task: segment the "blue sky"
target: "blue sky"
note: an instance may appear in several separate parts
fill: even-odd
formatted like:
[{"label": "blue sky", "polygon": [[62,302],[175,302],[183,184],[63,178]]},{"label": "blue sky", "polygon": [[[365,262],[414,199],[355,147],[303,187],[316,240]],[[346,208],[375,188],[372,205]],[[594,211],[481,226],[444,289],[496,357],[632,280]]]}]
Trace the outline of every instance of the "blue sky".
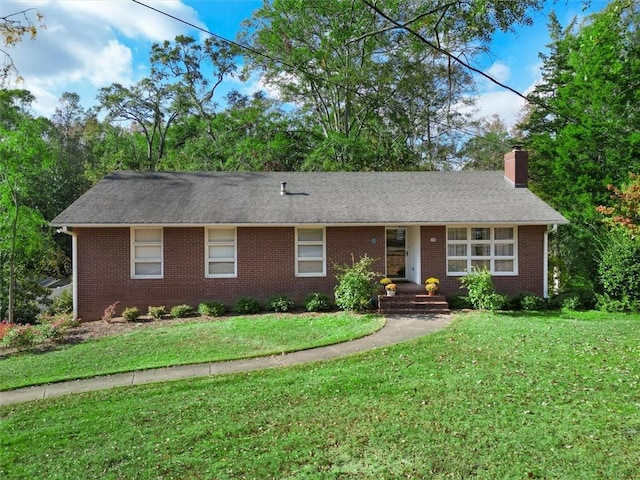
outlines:
[{"label": "blue sky", "polygon": [[[148,73],[149,50],[152,43],[172,39],[179,34],[201,35],[183,24],[128,0],[0,0],[0,16],[35,7],[44,15],[46,26],[34,41],[26,39],[16,47],[9,50],[24,80],[18,87],[29,89],[37,98],[33,113],[50,116],[56,108],[60,96],[64,91],[78,92],[85,106],[96,105],[95,95],[98,89],[116,82],[126,85],[134,83]],[[491,46],[491,54],[478,60],[475,66],[523,93],[529,91],[538,79],[540,63],[538,54],[548,42],[546,23],[548,12],[554,8],[564,26],[575,16],[584,17],[581,0],[547,1],[545,11],[534,15],[534,27],[520,27],[515,34],[497,34]],[[224,37],[234,39],[240,23],[262,4],[262,0],[140,0],[145,3]],[[519,97],[479,78],[478,83],[480,91],[477,116],[499,115],[510,124],[514,123],[523,104]],[[247,94],[261,87],[260,83],[245,85],[230,80],[226,89],[236,88]],[[592,0],[589,12],[599,11],[607,4],[607,0]]]}]

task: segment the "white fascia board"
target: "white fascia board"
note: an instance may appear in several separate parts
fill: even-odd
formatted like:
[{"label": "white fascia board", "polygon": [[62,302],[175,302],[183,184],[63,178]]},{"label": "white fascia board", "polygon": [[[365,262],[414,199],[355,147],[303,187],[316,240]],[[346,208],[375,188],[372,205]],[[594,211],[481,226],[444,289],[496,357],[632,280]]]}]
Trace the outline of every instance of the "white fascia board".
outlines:
[{"label": "white fascia board", "polygon": [[[437,226],[460,225],[516,225],[525,226],[548,225],[550,221],[530,221],[524,222],[515,220],[509,221],[502,220],[498,221],[482,221],[464,220],[466,221],[410,222],[366,222],[358,223],[354,222],[328,223],[319,223],[315,222],[311,223],[298,222],[286,223],[120,223],[116,224],[112,223],[104,224],[89,223],[71,224],[49,224],[53,227],[64,228],[126,228],[135,227],[139,228],[148,227],[208,227],[212,226],[223,227],[278,227],[311,226],[350,227],[373,226]],[[550,223],[561,224],[566,224],[554,221]]]}]

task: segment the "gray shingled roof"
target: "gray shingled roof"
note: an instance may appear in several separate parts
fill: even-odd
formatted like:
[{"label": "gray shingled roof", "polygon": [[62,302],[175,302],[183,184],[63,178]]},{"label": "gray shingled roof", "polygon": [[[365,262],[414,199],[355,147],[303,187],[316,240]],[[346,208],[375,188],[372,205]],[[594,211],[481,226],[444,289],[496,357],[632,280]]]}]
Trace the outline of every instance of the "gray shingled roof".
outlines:
[{"label": "gray shingled roof", "polygon": [[[270,172],[266,173],[230,172],[133,172],[117,171],[106,176],[52,221],[53,226],[129,225],[148,224],[157,225],[246,224],[274,225],[311,224],[432,224],[465,223],[563,224],[568,221],[527,189],[514,187],[504,179],[502,172],[388,172],[337,173]],[[281,182],[286,182],[287,195],[280,195]]]}]

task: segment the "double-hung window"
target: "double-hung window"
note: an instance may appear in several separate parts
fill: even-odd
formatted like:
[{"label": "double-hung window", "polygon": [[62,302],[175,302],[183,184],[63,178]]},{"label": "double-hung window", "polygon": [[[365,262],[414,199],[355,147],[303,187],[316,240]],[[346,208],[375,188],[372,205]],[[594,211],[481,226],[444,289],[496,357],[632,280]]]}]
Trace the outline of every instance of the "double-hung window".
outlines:
[{"label": "double-hung window", "polygon": [[206,260],[205,273],[206,278],[233,278],[237,276],[237,268],[236,229],[233,227],[229,227],[217,228],[206,228],[206,249],[205,258]]},{"label": "double-hung window", "polygon": [[136,279],[157,278],[163,278],[163,230],[161,227],[155,228],[139,228],[131,227],[131,277]]},{"label": "double-hung window", "polygon": [[311,228],[296,228],[296,276],[326,276],[326,257],[325,234],[325,229],[321,227],[315,227]]},{"label": "double-hung window", "polygon": [[517,228],[512,226],[490,227],[481,226],[461,227],[447,227],[447,275],[464,275],[476,268],[485,268],[495,275],[517,275]]}]

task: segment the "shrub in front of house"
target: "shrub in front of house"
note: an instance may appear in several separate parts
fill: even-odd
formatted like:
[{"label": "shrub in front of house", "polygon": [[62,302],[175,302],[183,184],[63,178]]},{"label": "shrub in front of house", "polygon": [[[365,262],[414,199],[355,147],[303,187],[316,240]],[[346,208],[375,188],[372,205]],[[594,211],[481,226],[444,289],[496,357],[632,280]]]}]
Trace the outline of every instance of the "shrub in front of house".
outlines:
[{"label": "shrub in front of house", "polygon": [[609,233],[602,241],[598,261],[598,281],[604,294],[598,301],[599,306],[609,304],[616,305],[616,309],[625,306],[632,307],[636,301],[640,301],[640,243],[640,238],[630,235],[625,230],[616,229]]},{"label": "shrub in front of house", "polygon": [[307,311],[312,312],[318,312],[327,311],[331,309],[331,304],[330,300],[328,296],[322,293],[315,292],[309,294],[306,298],[305,303],[305,307]]},{"label": "shrub in front of house", "polygon": [[140,316],[138,308],[134,307],[130,307],[128,308],[127,308],[123,311],[122,316],[125,320],[131,322],[136,321],[139,317]]},{"label": "shrub in front of house", "polygon": [[72,327],[78,325],[78,321],[74,319],[72,314],[40,314],[37,318],[38,325],[30,325],[12,324],[5,322],[0,322],[0,346],[7,348],[14,348],[18,350],[26,350],[34,347],[48,340],[55,339],[62,337],[67,330]]},{"label": "shrub in front of house", "polygon": [[253,314],[257,313],[261,311],[261,306],[259,302],[255,299],[251,297],[240,297],[236,302],[234,306],[234,312],[238,314]]},{"label": "shrub in front of house", "polygon": [[60,338],[63,334],[63,329],[56,325],[52,323],[45,323],[36,327],[41,337],[42,341],[49,339],[53,339]]},{"label": "shrub in front of house", "polygon": [[155,319],[161,319],[162,317],[163,316],[167,314],[166,307],[164,306],[149,306],[148,309],[148,315]]},{"label": "shrub in front of house", "polygon": [[607,294],[599,295],[601,294],[596,294],[597,303],[596,304],[597,309],[601,311],[613,313],[629,312],[634,313],[640,312],[640,300],[634,300],[625,295],[621,298],[613,298]]},{"label": "shrub in front of house", "polygon": [[472,309],[473,307],[467,296],[463,295],[453,295],[445,297],[449,307],[449,308],[453,310]]},{"label": "shrub in front of house", "polygon": [[190,305],[182,304],[181,305],[177,305],[171,308],[170,313],[171,316],[175,318],[184,318],[192,314],[193,310],[193,309]]},{"label": "shrub in front of house", "polygon": [[563,291],[553,296],[549,301],[549,307],[553,309],[559,309],[567,311],[589,310],[596,306],[597,301],[593,286],[590,281],[582,280],[578,278],[571,278],[569,283]]},{"label": "shrub in front of house", "polygon": [[59,295],[54,298],[50,307],[49,308],[49,313],[54,314],[73,313],[73,295],[71,290],[67,289],[62,291]]},{"label": "shrub in front of house", "polygon": [[295,306],[294,301],[289,297],[285,295],[275,295],[270,297],[267,303],[267,310],[277,312],[287,312],[292,310]]},{"label": "shrub in front of house", "polygon": [[548,304],[546,300],[530,292],[522,292],[509,298],[504,308],[511,310],[540,311],[548,308]]},{"label": "shrub in front of house", "polygon": [[335,294],[336,304],[344,310],[357,312],[366,310],[370,308],[377,289],[376,278],[380,276],[370,269],[376,260],[365,255],[357,261],[353,260],[352,265],[336,266],[338,284],[335,288]]},{"label": "shrub in front of house", "polygon": [[222,316],[226,311],[226,307],[224,303],[217,301],[207,301],[199,304],[198,308],[198,312],[202,315],[216,317]]},{"label": "shrub in front of house", "polygon": [[6,332],[2,339],[1,346],[8,348],[14,348],[19,350],[23,350],[34,347],[34,346],[43,341],[43,336],[35,326],[31,325],[15,325]]},{"label": "shrub in front of house", "polygon": [[503,308],[507,303],[507,297],[496,292],[490,271],[486,269],[475,269],[467,275],[460,279],[461,285],[469,291],[467,297],[474,309],[489,310],[493,311]]},{"label": "shrub in front of house", "polygon": [[520,301],[521,309],[527,311],[539,311],[547,309],[547,302],[542,298],[536,295],[532,294],[527,294],[522,297]]},{"label": "shrub in front of house", "polygon": [[0,322],[0,344],[7,333],[12,329],[16,327],[16,324],[15,324],[4,320]]},{"label": "shrub in front of house", "polygon": [[48,313],[46,314],[40,314],[37,319],[37,323],[41,325],[52,325],[62,333],[63,333],[70,328],[78,325],[79,321],[75,319],[72,313]]}]

